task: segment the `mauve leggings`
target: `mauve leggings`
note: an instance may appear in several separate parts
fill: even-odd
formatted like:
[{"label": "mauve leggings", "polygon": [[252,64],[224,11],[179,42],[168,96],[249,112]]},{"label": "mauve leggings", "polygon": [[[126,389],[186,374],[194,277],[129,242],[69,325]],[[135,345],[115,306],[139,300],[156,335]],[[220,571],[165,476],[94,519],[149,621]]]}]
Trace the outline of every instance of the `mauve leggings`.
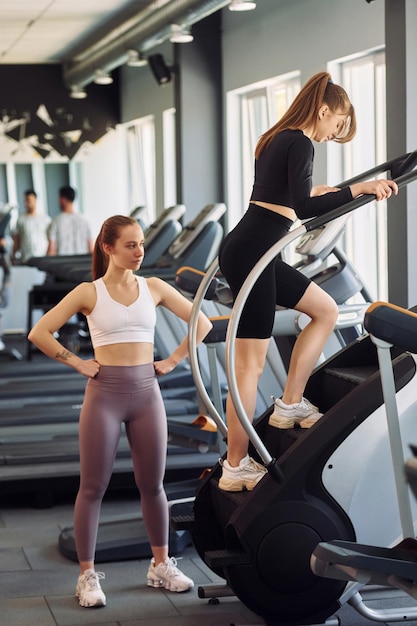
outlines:
[{"label": "mauve leggings", "polygon": [[152,363],[135,366],[102,366],[96,378],[88,380],[80,416],[79,432],[80,454],[80,485],[74,508],[74,525],[76,548],[79,561],[94,561],[98,526],[102,499],[109,484],[121,432],[121,426],[124,421],[132,457],[136,485],[140,492],[143,518],[151,546],[164,546],[168,544],[169,525],[167,500],[163,485],[167,444],[167,425],[165,409]]}]

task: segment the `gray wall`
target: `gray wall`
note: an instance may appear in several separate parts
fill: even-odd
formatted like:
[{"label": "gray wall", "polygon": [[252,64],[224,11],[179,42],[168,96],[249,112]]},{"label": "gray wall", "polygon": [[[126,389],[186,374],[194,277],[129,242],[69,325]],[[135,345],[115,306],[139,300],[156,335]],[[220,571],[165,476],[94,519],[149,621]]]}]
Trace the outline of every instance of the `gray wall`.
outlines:
[{"label": "gray wall", "polygon": [[166,108],[176,107],[177,153],[177,202],[185,204],[187,211],[186,222],[190,221],[206,204],[223,201],[222,123],[220,23],[221,14],[217,13],[193,27],[194,42],[174,45],[167,43],[152,51],[161,53],[167,65],[174,68],[171,82],[161,87],[157,83],[149,67],[137,68],[123,67],[122,72],[121,121],[125,122],[151,114],[155,117],[156,163],[156,204],[158,214],[163,208],[163,174],[162,113]]},{"label": "gray wall", "polygon": [[[147,66],[137,68],[133,67],[123,66],[121,73],[121,122],[124,123],[153,114],[155,121],[156,177],[156,205],[158,214],[164,209],[163,186],[163,138],[162,117],[163,111],[175,106],[174,87],[174,80],[160,87],[155,79],[149,67]],[[174,62],[172,44],[165,44],[153,50],[150,54],[161,53],[167,65],[172,66]]]},{"label": "gray wall", "polygon": [[177,106],[177,136],[179,137],[178,200],[187,207],[188,217],[192,218],[207,204],[224,201],[223,185],[222,104],[221,81],[221,45],[220,20],[221,16],[220,11],[193,28],[194,40],[191,44],[175,46],[176,62],[179,68],[179,79],[176,92]]}]

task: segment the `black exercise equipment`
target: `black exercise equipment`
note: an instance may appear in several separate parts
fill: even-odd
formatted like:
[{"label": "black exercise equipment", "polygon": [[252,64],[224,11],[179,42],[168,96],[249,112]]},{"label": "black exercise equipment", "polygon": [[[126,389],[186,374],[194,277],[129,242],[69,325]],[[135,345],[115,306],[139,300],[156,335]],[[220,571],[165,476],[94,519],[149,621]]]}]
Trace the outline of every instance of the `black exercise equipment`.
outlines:
[{"label": "black exercise equipment", "polygon": [[[310,429],[278,430],[267,425],[273,406],[251,426],[240,399],[235,379],[233,345],[240,316],[248,293],[264,268],[290,243],[301,235],[308,233],[372,200],[374,196],[363,196],[323,216],[313,219],[291,232],[269,250],[250,273],[235,301],[230,320],[226,344],[229,391],[241,422],[250,437],[250,454],[265,464],[269,471],[252,492],[224,492],[217,487],[222,468],[217,464],[200,484],[196,497],[187,514],[182,510],[177,519],[174,505],[172,519],[174,527],[190,530],[198,553],[208,566],[226,581],[233,593],[270,626],[298,625],[323,622],[339,608],[339,599],[347,582],[318,577],[310,569],[310,557],[318,542],[332,540],[355,541],[355,531],[349,516],[324,487],[322,475],[329,458],[342,442],[384,402],[376,347],[369,337],[357,339],[317,368],[311,376],[306,389],[306,396],[324,411],[323,417]],[[392,348],[390,355],[395,378],[395,390],[401,389],[413,378],[416,368],[414,360],[406,349]],[[197,361],[194,353],[196,322],[201,299],[217,268],[215,261],[208,271],[196,295],[190,329],[190,360],[198,391],[202,393]],[[398,164],[396,159],[358,177],[364,179]],[[396,182],[401,187],[416,179],[417,171],[411,171],[399,177]],[[216,419],[215,415],[207,398],[207,411]]]}]

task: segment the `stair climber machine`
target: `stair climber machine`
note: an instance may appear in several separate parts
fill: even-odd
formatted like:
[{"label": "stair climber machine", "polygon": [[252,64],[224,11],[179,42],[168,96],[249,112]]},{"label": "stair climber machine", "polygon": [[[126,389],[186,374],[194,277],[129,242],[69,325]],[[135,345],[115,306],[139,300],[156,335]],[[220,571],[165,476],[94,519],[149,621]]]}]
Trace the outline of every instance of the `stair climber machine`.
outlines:
[{"label": "stair climber machine", "polygon": [[[372,200],[374,196],[364,195],[325,215],[313,219],[296,228],[275,244],[258,262],[248,276],[233,306],[226,337],[226,371],[230,395],[240,420],[250,439],[250,454],[269,470],[252,492],[226,492],[217,488],[222,466],[217,463],[201,481],[194,500],[171,506],[171,522],[174,528],[190,529],[195,548],[203,560],[227,584],[214,590],[214,596],[234,594],[269,626],[337,624],[339,619],[331,616],[341,607],[339,602],[347,582],[314,575],[310,565],[311,554],[319,542],[336,540],[355,542],[358,525],[339,502],[339,492],[330,493],[323,480],[324,470],[330,471],[329,458],[382,407],[384,401],[376,348],[369,335],[360,337],[317,366],[308,383],[305,395],[323,410],[324,415],[311,429],[273,429],[267,424],[273,405],[251,425],[240,399],[234,372],[235,357],[234,346],[239,319],[249,292],[265,267],[288,245],[300,237],[322,228],[324,224],[345,215]],[[208,412],[217,423],[220,418],[203,387],[195,348],[197,319],[201,301],[218,268],[217,258],[209,268],[196,293],[189,331],[190,362],[196,386]],[[400,188],[417,179],[417,151],[385,163],[362,175],[360,179],[389,170]],[[394,346],[390,352],[396,392],[407,389],[415,374],[415,361],[406,350]],[[359,442],[339,467],[341,487],[349,489],[349,481],[357,478],[357,466],[364,467],[366,460]],[[199,588],[199,597],[209,597],[211,589]],[[381,514],[377,523],[384,527],[384,518]],[[387,527],[387,535],[397,532]],[[374,488],[370,482],[368,496]]]}]

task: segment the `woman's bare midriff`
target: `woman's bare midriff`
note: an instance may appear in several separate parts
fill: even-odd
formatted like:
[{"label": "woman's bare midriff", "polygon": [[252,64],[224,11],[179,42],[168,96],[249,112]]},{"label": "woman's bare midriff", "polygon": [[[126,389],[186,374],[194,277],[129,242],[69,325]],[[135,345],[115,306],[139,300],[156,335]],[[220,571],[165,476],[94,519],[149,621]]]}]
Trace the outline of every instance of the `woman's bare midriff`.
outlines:
[{"label": "woman's bare midriff", "polygon": [[264,202],[251,200],[251,203],[270,210],[275,212],[289,219],[294,222],[297,218],[295,211],[292,208],[280,205],[276,205],[271,203]]},{"label": "woman's bare midriff", "polygon": [[148,363],[153,363],[154,359],[154,345],[150,343],[118,343],[95,348],[95,358],[100,365],[119,366],[129,366],[142,365]]}]

